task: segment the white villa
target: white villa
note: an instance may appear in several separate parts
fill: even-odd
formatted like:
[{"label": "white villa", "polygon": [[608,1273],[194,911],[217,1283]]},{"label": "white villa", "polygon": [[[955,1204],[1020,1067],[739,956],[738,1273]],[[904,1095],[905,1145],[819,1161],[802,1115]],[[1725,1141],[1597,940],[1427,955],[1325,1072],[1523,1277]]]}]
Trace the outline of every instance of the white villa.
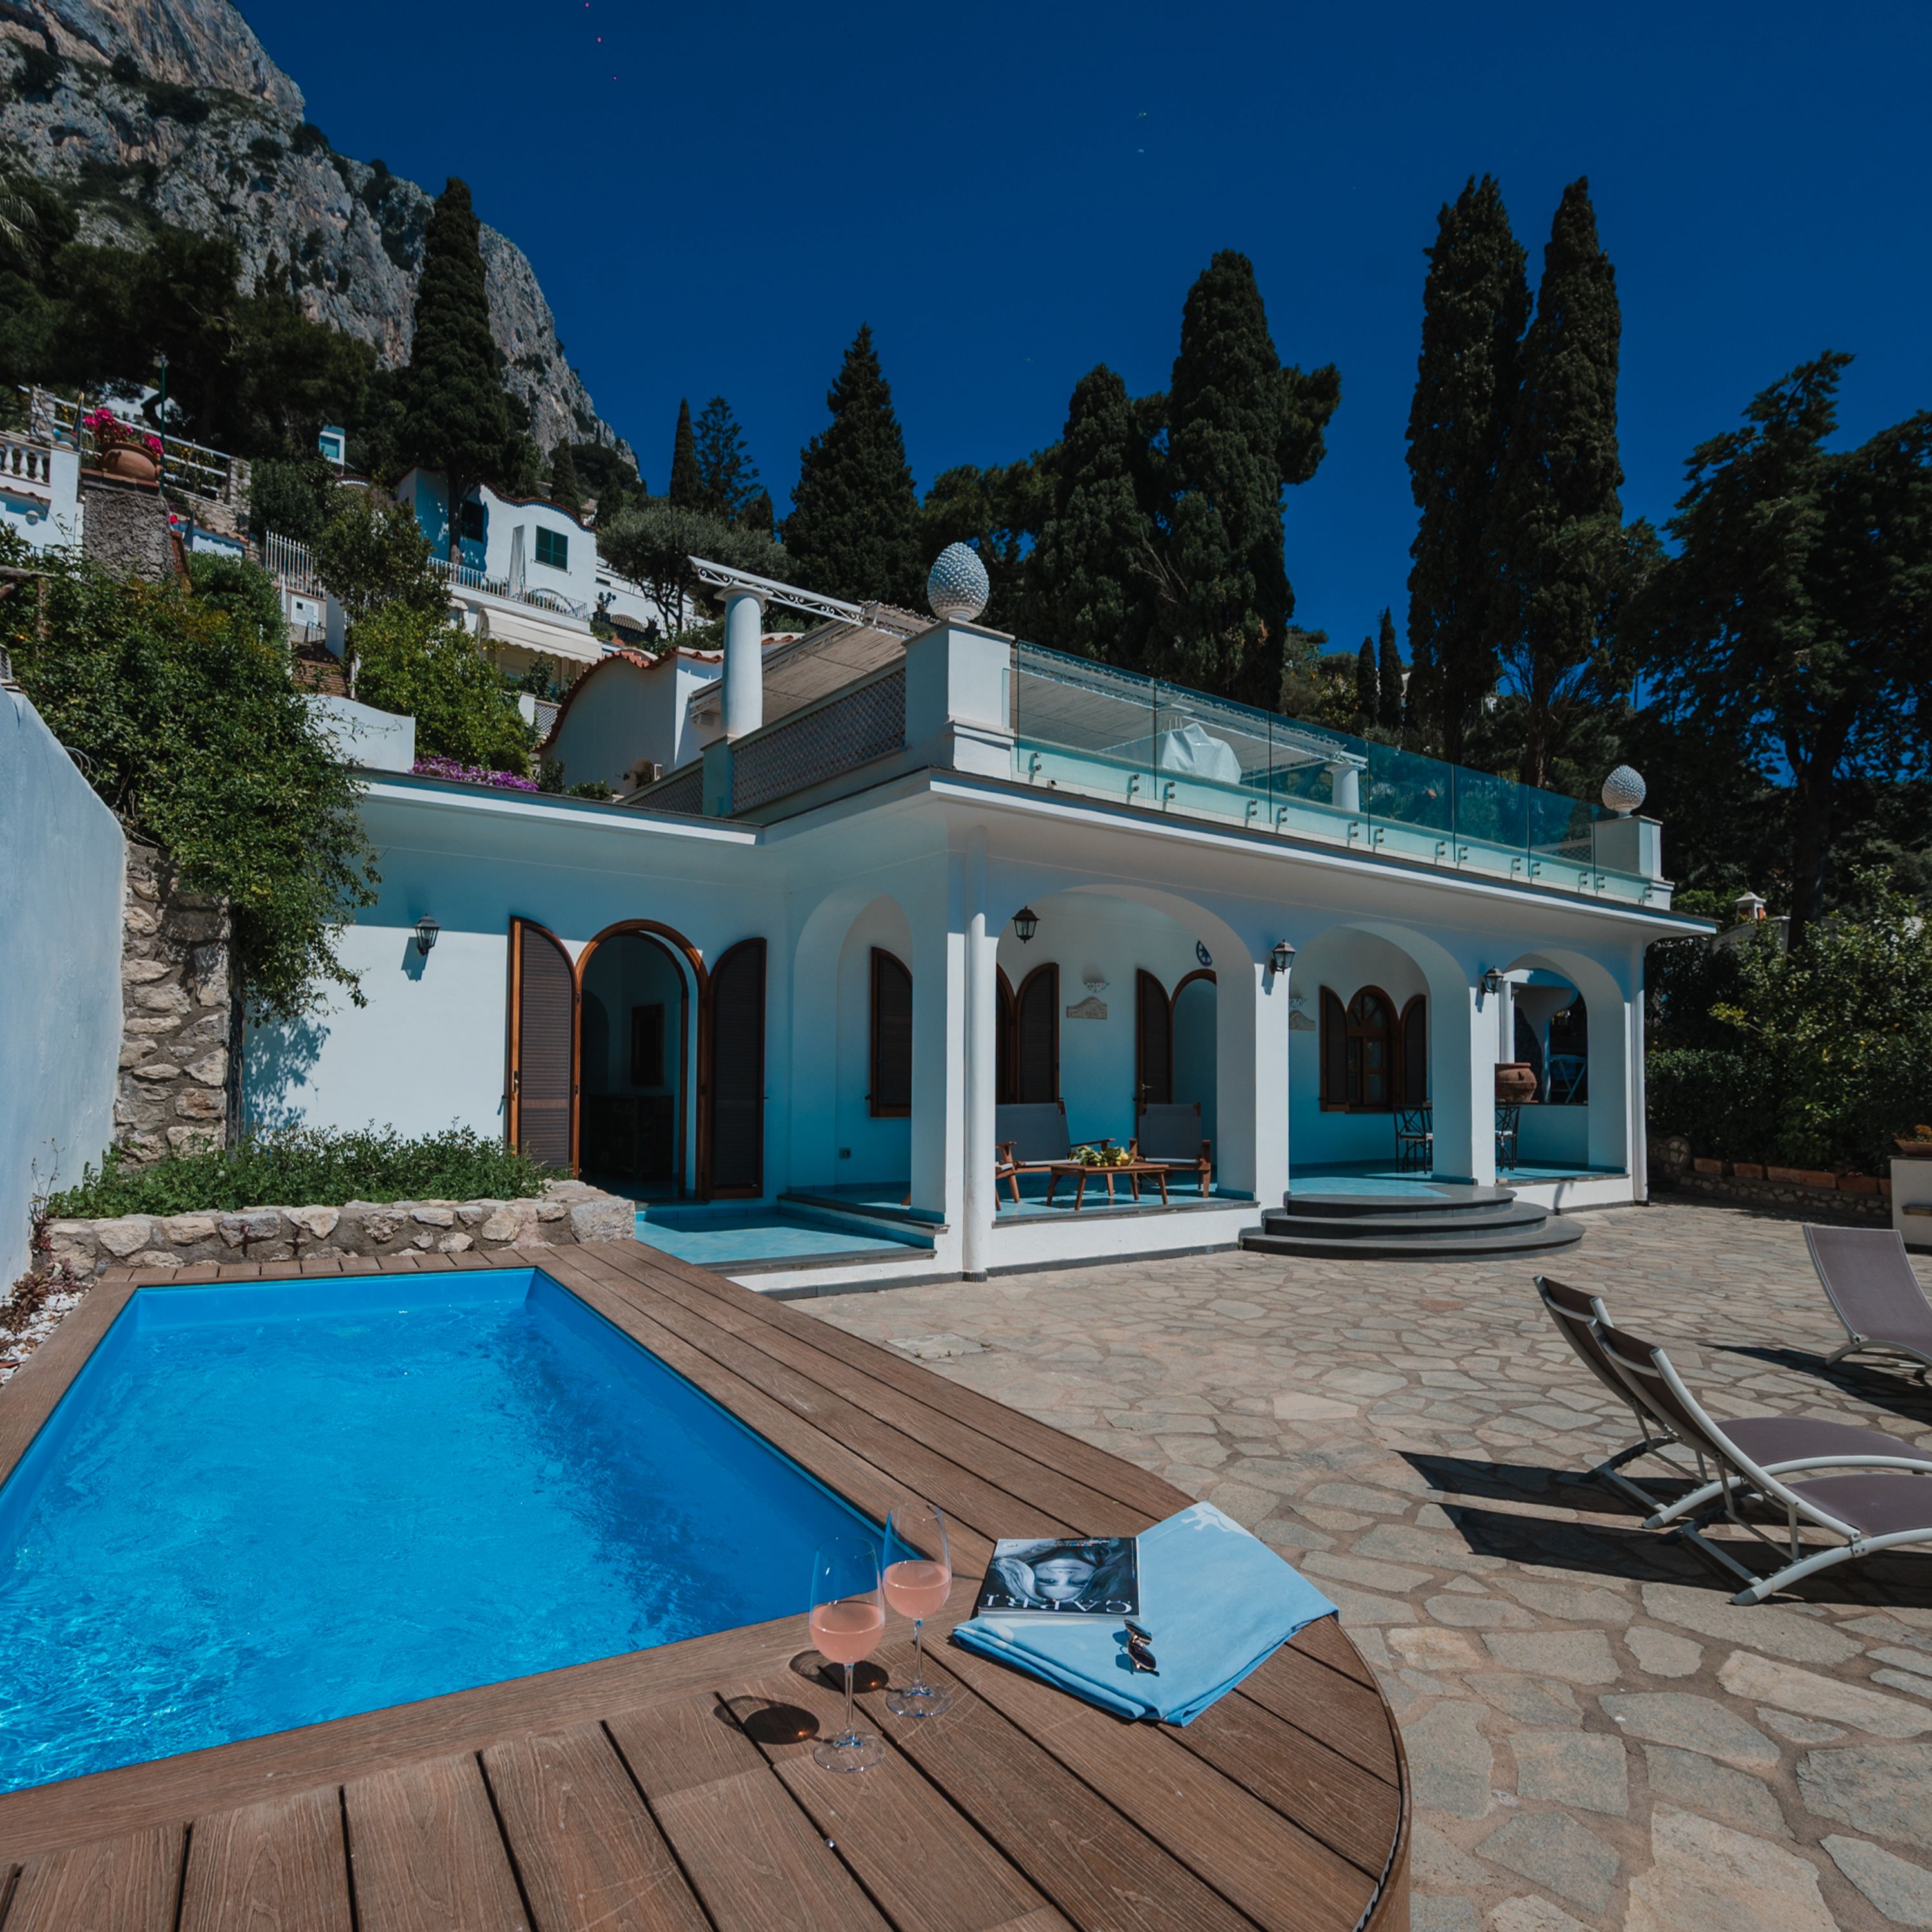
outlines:
[{"label": "white villa", "polygon": [[[707,1257],[707,1228],[807,1231],[769,1246],[766,1286],[942,1275],[1232,1244],[1286,1197],[1493,1184],[1547,1208],[1645,1198],[1641,970],[1650,941],[1706,928],[1672,913],[1656,824],[1019,643],[969,621],[982,604],[935,578],[936,620],[823,599],[706,566],[727,608],[723,652],[609,659],[577,685],[546,746],[572,772],[638,788],[612,805],[370,772],[364,811],[382,865],[382,900],[345,935],[368,1004],[250,1040],[244,1106],[254,1118],[433,1130],[456,1120],[635,1196],[646,1238]],[[1211,1182],[1177,1171],[1165,1208],[1150,1180],[1138,1204],[1035,1174],[1000,1180],[995,1145],[1064,1112],[1070,1141],[1130,1142],[1180,1108],[1210,1148]],[[825,620],[801,638],[764,641],[764,608],[781,600]],[[1499,1109],[1498,1064],[1528,1066],[1521,1109]]]}]

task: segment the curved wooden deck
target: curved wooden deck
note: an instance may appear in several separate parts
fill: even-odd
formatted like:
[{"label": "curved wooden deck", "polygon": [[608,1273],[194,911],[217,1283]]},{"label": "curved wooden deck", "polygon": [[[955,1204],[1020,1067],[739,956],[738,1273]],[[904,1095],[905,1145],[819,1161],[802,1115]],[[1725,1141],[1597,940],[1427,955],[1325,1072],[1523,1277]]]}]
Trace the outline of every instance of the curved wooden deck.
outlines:
[{"label": "curved wooden deck", "polygon": [[[1311,1627],[1185,1730],[1129,1724],[944,1642],[932,1647],[958,1692],[946,1718],[910,1726],[863,1700],[890,1751],[881,1766],[856,1777],[820,1772],[800,1734],[838,1708],[804,1642],[800,1617],[0,1796],[0,1932],[1406,1932],[1408,1804],[1399,1733],[1370,1670],[1331,1619]],[[629,1244],[492,1257],[548,1272],[871,1516],[914,1495],[941,1504],[952,1520],[960,1615],[995,1534],[1124,1532],[1144,1528],[1190,1500],[1150,1474],[876,1347],[656,1251]],[[144,1281],[271,1277],[482,1264],[427,1255],[383,1264],[272,1264],[107,1277],[0,1394],[0,1476],[10,1468],[128,1295]],[[894,1673],[910,1660],[904,1644],[878,1660]]]}]

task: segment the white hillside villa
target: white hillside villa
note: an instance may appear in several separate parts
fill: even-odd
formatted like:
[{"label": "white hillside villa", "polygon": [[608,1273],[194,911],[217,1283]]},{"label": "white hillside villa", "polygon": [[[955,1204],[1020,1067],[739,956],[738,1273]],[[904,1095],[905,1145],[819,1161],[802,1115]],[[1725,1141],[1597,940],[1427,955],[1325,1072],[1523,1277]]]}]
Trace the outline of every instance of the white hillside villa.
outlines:
[{"label": "white hillside villa", "polygon": [[[727,607],[722,654],[608,661],[577,686],[547,748],[572,771],[638,788],[611,806],[370,772],[364,811],[382,864],[382,900],[345,935],[368,1004],[250,1039],[244,1105],[256,1119],[435,1130],[455,1119],[634,1195],[645,1238],[708,1257],[740,1245],[765,1255],[764,1286],[805,1286],[828,1244],[843,1280],[951,1274],[1232,1244],[1288,1196],[1453,1196],[1496,1213],[1496,1180],[1546,1208],[1645,1198],[1641,974],[1647,944],[1705,928],[1672,914],[1655,823],[1630,814],[1641,784],[1614,774],[1610,808],[1572,801],[1024,644],[970,622],[984,601],[935,569],[933,620],[816,600],[824,622],[800,638],[763,643],[762,612],[778,586],[706,567]],[[1102,1138],[1174,1157],[1136,1202],[1042,1164]]]}]

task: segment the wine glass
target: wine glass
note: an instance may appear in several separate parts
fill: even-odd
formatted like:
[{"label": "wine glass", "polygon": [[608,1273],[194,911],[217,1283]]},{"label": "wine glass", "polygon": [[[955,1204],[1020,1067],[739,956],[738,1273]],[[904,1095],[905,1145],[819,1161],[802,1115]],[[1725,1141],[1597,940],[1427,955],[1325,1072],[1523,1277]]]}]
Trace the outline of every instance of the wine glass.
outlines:
[{"label": "wine glass", "polygon": [[814,1552],[808,1626],[813,1645],[828,1660],[844,1666],[845,1685],[844,1715],[839,1734],[820,1740],[813,1750],[814,1761],[829,1771],[849,1772],[868,1768],[880,1761],[885,1749],[878,1736],[856,1730],[854,1718],[853,1666],[874,1651],[883,1636],[884,1622],[878,1547],[871,1540],[856,1537],[830,1539]]},{"label": "wine glass", "polygon": [[952,1584],[952,1568],[944,1513],[935,1506],[916,1503],[893,1510],[889,1515],[883,1583],[886,1600],[896,1612],[914,1620],[915,1630],[914,1666],[910,1683],[888,1691],[885,1704],[896,1715],[927,1718],[944,1712],[952,1703],[952,1691],[944,1684],[927,1683],[923,1670],[922,1624],[944,1606]]}]

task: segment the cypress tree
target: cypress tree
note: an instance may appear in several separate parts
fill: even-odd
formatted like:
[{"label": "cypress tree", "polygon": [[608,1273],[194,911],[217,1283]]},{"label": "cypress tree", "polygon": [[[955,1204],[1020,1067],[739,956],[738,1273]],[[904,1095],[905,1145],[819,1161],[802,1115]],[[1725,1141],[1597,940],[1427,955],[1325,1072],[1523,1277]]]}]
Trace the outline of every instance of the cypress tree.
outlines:
[{"label": "cypress tree", "polygon": [[761,486],[752,497],[744,514],[743,526],[748,531],[770,538],[774,536],[774,510],[770,493]]},{"label": "cypress tree", "polygon": [[1081,378],[1071,396],[1054,482],[1053,500],[1030,556],[1029,614],[1040,640],[1064,651],[1132,667],[1142,658],[1146,616],[1146,569],[1152,550],[1154,526],[1141,501],[1137,474],[1145,470],[1146,441],[1122,378],[1103,364]]},{"label": "cypress tree", "polygon": [[1497,182],[1486,175],[1479,183],[1472,178],[1454,203],[1443,206],[1425,279],[1421,347],[1407,436],[1413,498],[1420,514],[1410,555],[1408,628],[1412,666],[1410,718],[1421,714],[1433,725],[1444,757],[1460,763],[1467,730],[1497,673],[1490,631],[1495,570],[1488,548],[1490,514],[1516,388],[1517,347],[1528,310],[1524,251],[1513,236]]},{"label": "cypress tree", "polygon": [[1387,730],[1399,733],[1402,727],[1404,711],[1403,672],[1391,610],[1385,607],[1380,617],[1378,722]]},{"label": "cypress tree", "polygon": [[735,524],[741,522],[754,496],[759,493],[758,474],[731,407],[723,396],[713,396],[697,424],[694,452],[700,488],[700,506],[721,520]]},{"label": "cypress tree", "polygon": [[1187,296],[1168,401],[1165,564],[1157,615],[1159,668],[1180,682],[1261,704],[1273,702],[1280,680],[1286,632],[1294,604],[1282,556],[1281,488],[1311,477],[1323,454],[1322,432],[1340,398],[1340,377],[1332,366],[1307,374],[1280,364],[1249,259],[1226,250],[1215,255]]},{"label": "cypress tree", "polygon": [[784,530],[784,547],[803,584],[826,595],[862,602],[877,598],[912,608],[920,595],[926,568],[917,543],[918,506],[902,435],[868,326],[860,326],[826,400],[832,421],[802,451],[800,472]]},{"label": "cypress tree", "polygon": [[1568,724],[1586,698],[1624,557],[1617,420],[1620,314],[1613,268],[1599,242],[1586,178],[1566,188],[1552,223],[1533,322],[1522,346],[1519,386],[1498,478],[1492,550],[1496,564],[1492,620],[1504,664],[1526,704],[1521,778],[1528,785],[1544,786]]},{"label": "cypress tree", "polygon": [[417,290],[410,358],[400,384],[404,406],[399,442],[406,460],[441,471],[449,501],[448,555],[453,562],[459,554],[460,506],[478,484],[499,474],[512,461],[515,430],[500,377],[501,358],[492,335],[478,224],[466,183],[452,177],[435,202],[425,234],[424,264]]},{"label": "cypress tree", "polygon": [[1358,650],[1355,668],[1355,685],[1357,730],[1364,730],[1378,722],[1381,710],[1379,684],[1376,647],[1372,640],[1365,637]]},{"label": "cypress tree", "polygon": [[571,446],[567,438],[560,440],[553,453],[549,500],[574,517],[581,514],[581,494]]},{"label": "cypress tree", "polygon": [[694,508],[703,507],[703,482],[697,460],[692,423],[687,399],[681,399],[676,429],[668,486],[669,502],[675,507]]}]

